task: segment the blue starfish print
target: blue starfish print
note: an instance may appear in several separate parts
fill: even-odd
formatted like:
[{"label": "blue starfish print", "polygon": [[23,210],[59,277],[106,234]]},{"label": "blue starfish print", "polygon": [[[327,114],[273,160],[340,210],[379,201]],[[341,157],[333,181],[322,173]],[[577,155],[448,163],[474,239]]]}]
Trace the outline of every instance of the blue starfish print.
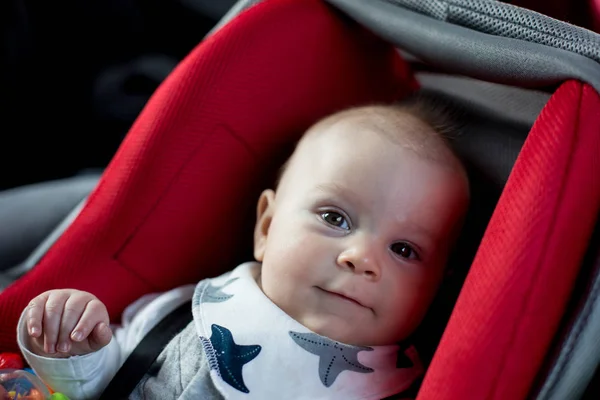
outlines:
[{"label": "blue starfish print", "polygon": [[228,329],[218,325],[214,324],[210,327],[212,332],[209,342],[205,337],[200,337],[208,357],[211,370],[215,368],[223,380],[232,387],[244,393],[249,393],[249,389],[245,385],[243,380],[242,369],[245,364],[251,361],[261,352],[261,345],[238,345],[234,342],[232,334]]}]

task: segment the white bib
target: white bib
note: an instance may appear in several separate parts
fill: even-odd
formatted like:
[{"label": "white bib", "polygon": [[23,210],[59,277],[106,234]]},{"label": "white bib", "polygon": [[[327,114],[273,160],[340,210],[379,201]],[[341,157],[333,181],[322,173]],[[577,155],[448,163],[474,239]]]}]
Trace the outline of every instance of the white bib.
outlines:
[{"label": "white bib", "polygon": [[380,399],[405,391],[424,371],[415,349],[411,347],[403,352],[398,345],[367,347],[347,345],[316,334],[286,314],[267,297],[258,286],[256,278],[260,272],[260,263],[250,262],[239,266],[234,270],[217,278],[204,280],[197,285],[193,298],[193,312],[196,329],[208,359],[214,384],[226,399],[345,399]]}]

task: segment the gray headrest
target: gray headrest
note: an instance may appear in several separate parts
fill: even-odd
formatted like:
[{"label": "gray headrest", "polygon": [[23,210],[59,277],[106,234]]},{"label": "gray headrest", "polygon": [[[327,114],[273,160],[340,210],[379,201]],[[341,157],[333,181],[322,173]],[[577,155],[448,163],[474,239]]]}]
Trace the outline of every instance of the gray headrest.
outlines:
[{"label": "gray headrest", "polygon": [[600,35],[545,16],[541,14],[496,1],[488,0],[326,0],[331,4],[384,39],[431,65],[450,73],[456,73],[487,81],[523,87],[542,87],[556,84],[568,79],[577,79],[589,83],[600,93]]}]

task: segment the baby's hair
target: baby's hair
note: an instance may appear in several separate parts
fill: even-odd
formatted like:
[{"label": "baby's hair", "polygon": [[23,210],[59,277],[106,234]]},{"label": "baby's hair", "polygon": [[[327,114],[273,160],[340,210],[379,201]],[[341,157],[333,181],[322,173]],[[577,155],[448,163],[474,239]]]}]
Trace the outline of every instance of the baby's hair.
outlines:
[{"label": "baby's hair", "polygon": [[[350,108],[337,112],[322,119],[309,128],[300,140],[301,141],[308,136],[328,128],[341,120],[354,120],[355,124],[368,126],[382,133],[392,141],[412,150],[419,155],[436,161],[447,160],[449,151],[453,158],[457,158],[451,142],[457,136],[460,131],[458,111],[440,97],[421,92],[417,93],[392,104],[375,104]],[[291,156],[279,170],[275,185],[277,187],[289,165]],[[410,125],[410,131],[406,132],[406,119],[412,117],[418,121]]]},{"label": "baby's hair", "polygon": [[461,134],[462,127],[462,122],[464,111],[459,108],[443,97],[422,91],[419,91],[395,103],[396,106],[419,118],[428,125],[446,141],[450,142]]}]

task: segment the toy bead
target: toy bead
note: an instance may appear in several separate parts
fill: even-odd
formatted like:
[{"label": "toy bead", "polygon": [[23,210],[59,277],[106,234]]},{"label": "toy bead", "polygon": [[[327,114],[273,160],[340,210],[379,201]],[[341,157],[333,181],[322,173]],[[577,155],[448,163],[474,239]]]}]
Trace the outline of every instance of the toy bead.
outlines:
[{"label": "toy bead", "polygon": [[22,358],[19,354],[15,353],[0,353],[0,369],[24,369],[24,363]]},{"label": "toy bead", "polygon": [[44,394],[43,394],[38,390],[34,388],[33,390],[32,388],[26,398],[29,400],[45,400]]},{"label": "toy bead", "polygon": [[52,400],[69,400],[69,398],[65,395],[61,393],[57,392],[56,392],[52,394],[49,399]]}]

